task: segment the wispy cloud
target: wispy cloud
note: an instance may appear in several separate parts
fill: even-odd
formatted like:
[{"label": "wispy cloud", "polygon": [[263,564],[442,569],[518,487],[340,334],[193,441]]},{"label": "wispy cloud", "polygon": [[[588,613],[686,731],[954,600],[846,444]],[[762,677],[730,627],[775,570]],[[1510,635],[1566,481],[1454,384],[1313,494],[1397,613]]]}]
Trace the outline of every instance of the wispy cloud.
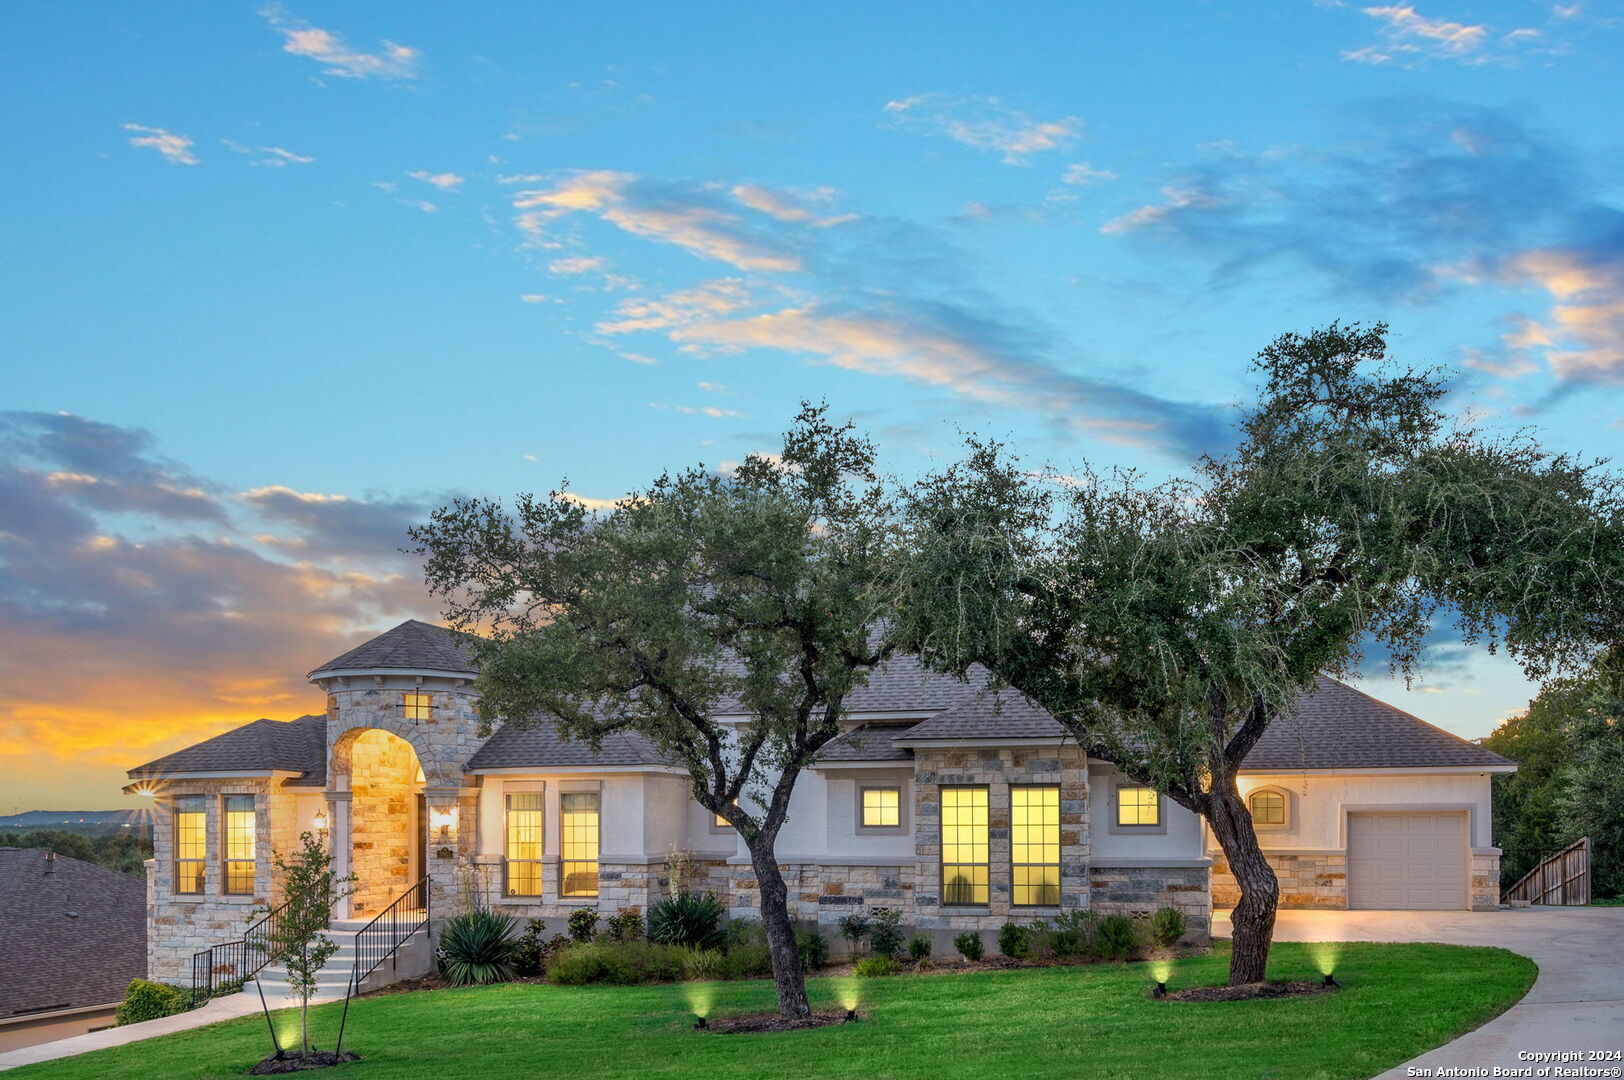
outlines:
[{"label": "wispy cloud", "polygon": [[754,303],[749,287],[741,279],[729,278],[703,283],[693,288],[677,291],[660,298],[635,297],[619,301],[608,318],[598,323],[596,329],[599,333],[616,334],[666,330],[746,310]]},{"label": "wispy cloud", "polygon": [[407,176],[433,186],[443,191],[456,191],[464,182],[466,178],[453,172],[433,173],[423,170],[409,172]]},{"label": "wispy cloud", "polygon": [[317,160],[312,156],[302,155],[278,146],[253,146],[243,144],[231,139],[220,139],[221,143],[233,152],[246,155],[262,155],[259,159],[248,163],[257,166],[279,168],[294,164],[309,164]]},{"label": "wispy cloud", "polygon": [[[557,245],[548,230],[563,218],[580,213],[591,214],[631,234],[675,245],[703,258],[726,262],[742,270],[791,271],[802,268],[799,256],[774,246],[768,237],[744,224],[738,215],[723,208],[710,191],[655,185],[630,174],[610,171],[587,171],[567,174],[548,187],[520,190],[512,197],[519,227],[542,245]],[[510,179],[527,183],[535,178],[519,177]]]},{"label": "wispy cloud", "polygon": [[1118,176],[1114,171],[1096,168],[1085,162],[1078,162],[1068,166],[1061,177],[1063,183],[1071,185],[1087,185],[1115,180]]},{"label": "wispy cloud", "polygon": [[887,102],[884,110],[891,123],[899,129],[927,135],[944,136],[972,148],[998,153],[1005,164],[1026,165],[1033,154],[1068,149],[1082,134],[1082,121],[1074,116],[1064,116],[1049,120],[1038,120],[994,97],[960,96],[942,93],[926,93]]},{"label": "wispy cloud", "polygon": [[547,265],[549,272],[560,275],[577,275],[601,268],[605,265],[606,259],[598,256],[573,256],[550,260]]},{"label": "wispy cloud", "polygon": [[740,204],[786,222],[805,223],[822,228],[843,224],[858,219],[856,214],[835,212],[832,208],[836,192],[827,188],[814,191],[775,191],[759,185],[746,184],[733,187],[730,192]]},{"label": "wispy cloud", "polygon": [[153,149],[171,164],[193,166],[200,164],[200,159],[192,153],[193,140],[186,136],[170,132],[162,128],[132,123],[124,123],[123,130],[137,133],[127,140],[132,147]]},{"label": "wispy cloud", "polygon": [[1545,34],[1536,28],[1521,27],[1501,32],[1483,23],[1463,23],[1444,18],[1424,16],[1412,5],[1382,5],[1363,8],[1361,13],[1379,22],[1379,42],[1342,52],[1343,59],[1368,64],[1414,64],[1434,60],[1442,60],[1468,64],[1483,64],[1509,61],[1520,49],[1539,44]]},{"label": "wispy cloud", "polygon": [[1557,377],[1568,380],[1617,383],[1624,382],[1624,214],[1618,214],[1614,233],[1586,248],[1540,249],[1519,253],[1502,260],[1498,271],[1501,281],[1536,286],[1550,297],[1550,306],[1543,321],[1525,320],[1505,339],[1506,352],[1513,361],[1523,361],[1537,349]]},{"label": "wispy cloud", "polygon": [[284,37],[283,51],[305,57],[324,65],[323,74],[353,79],[411,80],[417,78],[422,57],[419,50],[384,39],[375,52],[369,52],[349,46],[338,32],[310,26],[302,20],[290,15],[277,3],[261,9],[260,15]]}]

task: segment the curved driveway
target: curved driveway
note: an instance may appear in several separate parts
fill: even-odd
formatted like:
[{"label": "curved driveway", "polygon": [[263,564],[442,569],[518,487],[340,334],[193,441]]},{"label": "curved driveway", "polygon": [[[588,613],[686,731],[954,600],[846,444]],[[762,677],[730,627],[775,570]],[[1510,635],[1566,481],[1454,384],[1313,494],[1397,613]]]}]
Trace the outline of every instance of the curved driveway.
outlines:
[{"label": "curved driveway", "polygon": [[[1624,1052],[1624,907],[1590,908],[1541,907],[1489,912],[1399,911],[1281,911],[1277,923],[1275,939],[1293,941],[1433,942],[1504,947],[1532,958],[1540,968],[1535,985],[1517,1005],[1483,1027],[1374,1078],[1384,1080],[1429,1074],[1409,1069],[1431,1069],[1434,1077],[1444,1068],[1487,1068],[1526,1068],[1532,1063],[1518,1053],[1604,1050]],[[1214,921],[1214,934],[1228,937],[1227,913],[1218,912]],[[1568,1064],[1613,1069],[1624,1063],[1574,1061]]]}]

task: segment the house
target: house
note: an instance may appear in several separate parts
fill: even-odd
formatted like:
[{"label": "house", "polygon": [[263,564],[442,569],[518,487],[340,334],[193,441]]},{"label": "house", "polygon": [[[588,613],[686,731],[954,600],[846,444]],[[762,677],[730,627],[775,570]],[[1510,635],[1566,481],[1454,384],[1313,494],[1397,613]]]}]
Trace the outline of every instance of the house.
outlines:
[{"label": "house", "polygon": [[[436,918],[474,897],[512,915],[560,920],[577,908],[642,909],[677,887],[713,889],[737,917],[754,915],[759,897],[745,848],[731,828],[693,801],[688,777],[635,733],[610,736],[597,751],[542,727],[479,733],[473,666],[449,630],[411,620],[314,669],[308,678],[327,693],[326,713],[281,722],[262,719],[132,770],[132,788],[156,796],[155,859],[149,879],[149,968],[154,978],[185,978],[193,952],[241,935],[244,913],[273,899],[269,863],[307,830],[325,835],[339,868],[357,879],[341,916],[368,919],[425,877]],[[777,847],[797,917],[828,923],[860,905],[901,908],[908,922],[925,931],[994,930],[1007,919],[1044,917],[1073,907],[1130,912],[1175,905],[1197,935],[1206,935],[1212,908],[1234,903],[1235,885],[1200,818],[1081,752],[1049,715],[1019,698],[934,674],[901,656],[848,699],[850,729],[830,744],[798,786]],[[1498,850],[1491,846],[1490,776],[1514,764],[1334,680],[1323,678],[1290,720],[1273,726],[1248,759],[1240,782],[1288,906],[1467,909],[1498,905]]]},{"label": "house", "polygon": [[136,877],[38,849],[0,847],[0,1052],[63,1038],[114,1025],[114,1014],[131,979],[143,976],[148,968],[146,887]]}]

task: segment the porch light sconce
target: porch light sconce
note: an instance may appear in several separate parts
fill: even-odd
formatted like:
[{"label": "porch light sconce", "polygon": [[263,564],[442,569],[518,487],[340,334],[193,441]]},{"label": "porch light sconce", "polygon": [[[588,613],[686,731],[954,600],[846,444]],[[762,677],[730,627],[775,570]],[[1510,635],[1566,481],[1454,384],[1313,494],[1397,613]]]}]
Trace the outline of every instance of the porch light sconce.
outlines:
[{"label": "porch light sconce", "polygon": [[328,818],[325,809],[319,809],[315,813],[312,819],[312,825],[318,833],[325,833],[328,829]]},{"label": "porch light sconce", "polygon": [[431,808],[429,813],[431,826],[439,843],[450,843],[451,833],[455,827],[457,819],[457,812],[454,808]]}]

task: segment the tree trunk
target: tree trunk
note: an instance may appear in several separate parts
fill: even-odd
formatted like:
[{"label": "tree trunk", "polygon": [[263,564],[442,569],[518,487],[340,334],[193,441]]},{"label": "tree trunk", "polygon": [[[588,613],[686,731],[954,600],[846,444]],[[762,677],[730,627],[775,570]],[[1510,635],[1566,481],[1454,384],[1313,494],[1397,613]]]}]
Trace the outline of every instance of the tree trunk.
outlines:
[{"label": "tree trunk", "polygon": [[759,889],[761,913],[771,955],[776,994],[780,1014],[787,1019],[802,1019],[810,1016],[811,1012],[787,903],[787,888],[777,864],[773,844],[769,842],[764,844],[750,844],[751,858]]},{"label": "tree trunk", "polygon": [[1229,984],[1238,985],[1263,981],[1275,922],[1279,891],[1277,878],[1262,853],[1246,806],[1229,776],[1220,790],[1216,782],[1209,798],[1207,817],[1239,888],[1240,898],[1231,915],[1233,948],[1230,966]]}]

